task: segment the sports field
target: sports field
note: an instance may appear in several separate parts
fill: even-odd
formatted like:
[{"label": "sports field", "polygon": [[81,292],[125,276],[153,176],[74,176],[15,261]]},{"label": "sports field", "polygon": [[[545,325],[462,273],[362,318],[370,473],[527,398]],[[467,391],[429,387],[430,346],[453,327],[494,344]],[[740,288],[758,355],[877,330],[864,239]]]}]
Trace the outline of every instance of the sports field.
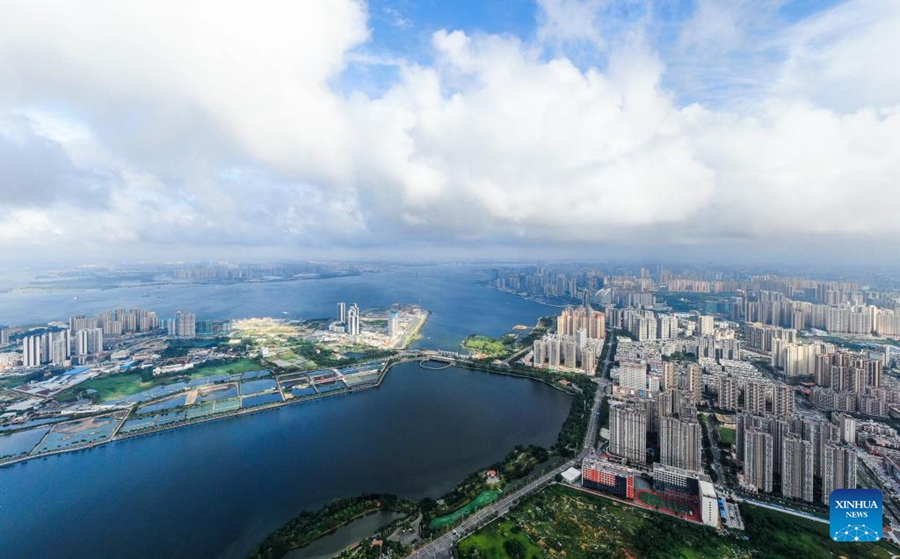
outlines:
[{"label": "sports field", "polygon": [[730,428],[721,426],[718,429],[719,437],[719,441],[723,444],[735,444],[736,436],[735,429]]},{"label": "sports field", "polygon": [[673,513],[681,516],[696,517],[699,507],[690,503],[651,492],[647,491],[641,491],[636,494],[638,501],[653,508]]}]

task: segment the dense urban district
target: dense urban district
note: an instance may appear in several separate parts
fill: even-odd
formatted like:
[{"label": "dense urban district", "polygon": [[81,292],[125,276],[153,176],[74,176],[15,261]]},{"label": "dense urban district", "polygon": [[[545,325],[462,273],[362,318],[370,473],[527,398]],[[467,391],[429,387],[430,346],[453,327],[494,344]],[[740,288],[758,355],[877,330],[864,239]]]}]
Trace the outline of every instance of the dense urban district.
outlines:
[{"label": "dense urban district", "polygon": [[[304,511],[261,542],[253,557],[281,557],[378,513],[388,519],[373,535],[342,550],[343,557],[731,557],[888,557],[898,554],[900,443],[897,432],[900,409],[900,291],[850,281],[701,270],[606,270],[580,266],[495,268],[485,286],[557,308],[531,325],[513,325],[499,338],[472,332],[455,352],[409,348],[430,313],[412,304],[363,311],[357,304],[336,303],[335,317],[319,319],[260,318],[230,321],[200,320],[186,310],[164,320],[150,310],[120,309],[38,327],[0,328],[0,460],[9,463],[198,422],[377,387],[394,364],[415,361],[428,370],[457,366],[540,381],[572,395],[571,410],[552,449],[517,446],[500,463],[484,465],[439,498],[412,502],[393,495],[367,495],[335,501],[320,511]],[[828,530],[827,513],[832,490],[861,487],[880,489],[884,497],[884,532],[865,543],[848,543]]]}]

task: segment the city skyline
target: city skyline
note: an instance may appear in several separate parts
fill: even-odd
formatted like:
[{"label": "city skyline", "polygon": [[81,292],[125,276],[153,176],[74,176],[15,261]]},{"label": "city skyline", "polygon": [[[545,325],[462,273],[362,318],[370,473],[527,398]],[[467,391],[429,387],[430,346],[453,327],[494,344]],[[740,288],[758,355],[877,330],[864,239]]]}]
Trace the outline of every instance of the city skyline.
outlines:
[{"label": "city skyline", "polygon": [[324,2],[271,2],[251,10],[238,4],[195,2],[128,6],[86,2],[10,2],[0,25],[0,171],[0,245],[9,263],[123,258],[157,260],[209,258],[496,258],[661,258],[736,261],[811,261],[886,262],[896,257],[894,207],[900,199],[894,182],[900,171],[900,72],[889,60],[900,47],[900,7],[891,2],[648,3],[548,0],[490,5],[331,0]]}]

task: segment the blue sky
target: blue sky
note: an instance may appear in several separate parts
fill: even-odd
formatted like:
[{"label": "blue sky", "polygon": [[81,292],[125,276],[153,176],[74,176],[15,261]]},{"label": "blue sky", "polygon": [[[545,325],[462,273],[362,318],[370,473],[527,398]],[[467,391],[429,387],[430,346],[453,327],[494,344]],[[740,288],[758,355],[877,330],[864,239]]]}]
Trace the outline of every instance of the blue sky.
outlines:
[{"label": "blue sky", "polygon": [[[490,2],[460,0],[451,2],[435,0],[371,0],[368,5],[371,40],[357,49],[360,54],[386,60],[404,60],[411,63],[428,65],[434,61],[433,34],[440,30],[461,30],[470,35],[489,34],[512,35],[524,43],[538,45],[544,52],[544,57],[565,56],[583,70],[593,67],[604,69],[607,62],[606,52],[587,41],[578,40],[549,45],[539,45],[539,30],[546,17],[538,2],[525,0],[501,0]],[[686,23],[698,14],[699,4],[696,0],[673,0],[657,2],[623,1],[598,1],[596,26],[607,42],[613,44],[639,27],[647,42],[671,66],[664,78],[682,102],[717,102],[736,88],[730,80],[710,80],[701,91],[689,88],[679,89],[682,84],[677,60],[667,60],[667,54],[676,49]],[[761,40],[840,4],[842,0],[788,0],[750,2],[753,12],[765,19],[763,28],[747,25],[748,41]],[[374,96],[379,95],[397,80],[396,66],[355,63],[340,77],[343,91],[358,89]],[[736,51],[728,56],[729,63],[735,66],[758,64],[759,53]],[[782,59],[786,53],[775,50],[765,53],[765,57],[774,61]]]}]

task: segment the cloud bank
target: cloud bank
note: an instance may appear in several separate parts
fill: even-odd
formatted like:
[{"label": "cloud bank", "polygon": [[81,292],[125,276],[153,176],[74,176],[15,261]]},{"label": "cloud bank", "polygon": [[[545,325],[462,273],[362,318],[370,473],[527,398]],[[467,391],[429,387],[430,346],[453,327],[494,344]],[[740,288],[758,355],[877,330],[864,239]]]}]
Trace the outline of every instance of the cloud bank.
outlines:
[{"label": "cloud bank", "polygon": [[[13,0],[5,4],[0,36],[0,247],[24,249],[37,257],[66,253],[139,255],[189,249],[210,255],[277,248],[293,255],[349,250],[372,254],[391,247],[534,247],[538,256],[552,256],[553,247],[625,243],[697,246],[723,242],[780,244],[811,237],[878,242],[900,233],[900,221],[893,218],[900,201],[900,70],[891,58],[900,50],[900,6],[890,1],[849,2],[791,22],[778,17],[780,4],[703,2],[674,24],[650,9],[626,21],[613,21],[614,2],[543,1],[533,38],[444,29],[432,33],[428,63],[406,62],[402,52],[391,59],[396,75],[381,91],[344,90],[337,84],[359,64],[372,64],[368,6],[353,0],[262,1],[253,4],[199,0],[131,5],[102,1]],[[585,48],[597,56],[585,64]]]}]

